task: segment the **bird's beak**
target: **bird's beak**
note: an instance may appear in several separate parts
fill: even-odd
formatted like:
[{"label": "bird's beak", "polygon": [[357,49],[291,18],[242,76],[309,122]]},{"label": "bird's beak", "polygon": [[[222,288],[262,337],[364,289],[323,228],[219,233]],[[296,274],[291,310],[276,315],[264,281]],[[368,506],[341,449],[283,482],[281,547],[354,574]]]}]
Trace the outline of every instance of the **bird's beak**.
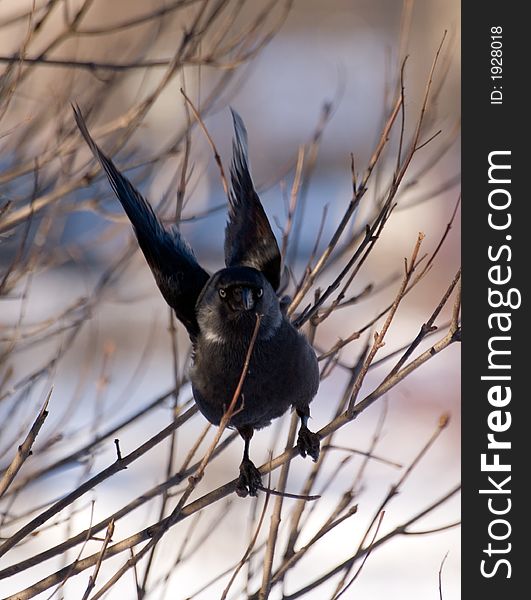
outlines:
[{"label": "bird's beak", "polygon": [[246,288],[244,287],[241,291],[241,298],[242,304],[245,310],[249,310],[254,307],[254,300],[252,291],[250,288]]}]

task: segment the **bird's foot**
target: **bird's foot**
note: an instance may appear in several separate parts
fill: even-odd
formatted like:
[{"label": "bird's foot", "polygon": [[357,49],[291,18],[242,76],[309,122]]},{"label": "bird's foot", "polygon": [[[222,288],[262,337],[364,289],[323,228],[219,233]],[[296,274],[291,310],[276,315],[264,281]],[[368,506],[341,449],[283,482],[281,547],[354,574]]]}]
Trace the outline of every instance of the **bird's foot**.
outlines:
[{"label": "bird's foot", "polygon": [[251,460],[244,458],[240,465],[240,475],[237,483],[236,492],[239,497],[246,497],[247,495],[256,496],[258,489],[262,486],[261,474],[252,462]]},{"label": "bird's foot", "polygon": [[315,463],[318,460],[320,451],[320,438],[318,434],[310,431],[305,425],[301,425],[298,435],[297,447],[301,456],[305,458],[307,454],[312,458]]}]

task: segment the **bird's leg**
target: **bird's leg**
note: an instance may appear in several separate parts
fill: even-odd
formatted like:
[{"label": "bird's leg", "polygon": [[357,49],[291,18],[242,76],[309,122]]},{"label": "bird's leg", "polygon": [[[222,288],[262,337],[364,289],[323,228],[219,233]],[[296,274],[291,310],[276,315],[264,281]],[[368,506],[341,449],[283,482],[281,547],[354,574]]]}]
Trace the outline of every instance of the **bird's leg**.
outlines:
[{"label": "bird's leg", "polygon": [[319,459],[320,445],[320,438],[318,434],[310,431],[307,426],[308,419],[310,415],[309,407],[305,407],[304,409],[297,409],[297,413],[301,420],[301,424],[298,435],[297,447],[301,456],[305,458],[308,454],[315,462]]},{"label": "bird's leg", "polygon": [[245,426],[237,429],[243,439],[245,444],[243,458],[240,467],[240,474],[235,492],[241,497],[245,497],[249,494],[251,496],[256,496],[258,490],[262,483],[260,473],[253,463],[249,458],[249,451],[250,441],[254,432],[253,428],[249,426]]}]

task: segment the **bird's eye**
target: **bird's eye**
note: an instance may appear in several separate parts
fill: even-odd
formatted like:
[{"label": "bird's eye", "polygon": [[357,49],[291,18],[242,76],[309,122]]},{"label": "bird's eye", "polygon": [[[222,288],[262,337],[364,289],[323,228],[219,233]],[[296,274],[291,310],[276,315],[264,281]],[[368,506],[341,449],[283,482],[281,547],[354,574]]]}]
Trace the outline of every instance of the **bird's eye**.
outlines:
[{"label": "bird's eye", "polygon": [[256,294],[258,298],[262,297],[263,293],[263,289],[262,288],[258,288],[257,292],[256,293]]},{"label": "bird's eye", "polygon": [[221,298],[225,298],[226,296],[226,290],[221,288],[219,290],[219,295]]}]

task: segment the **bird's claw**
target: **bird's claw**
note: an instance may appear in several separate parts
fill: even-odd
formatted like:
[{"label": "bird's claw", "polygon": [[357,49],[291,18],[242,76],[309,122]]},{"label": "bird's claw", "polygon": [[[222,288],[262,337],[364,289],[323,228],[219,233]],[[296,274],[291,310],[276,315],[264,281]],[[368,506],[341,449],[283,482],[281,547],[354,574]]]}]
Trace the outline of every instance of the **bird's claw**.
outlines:
[{"label": "bird's claw", "polygon": [[307,454],[312,458],[315,463],[318,460],[320,451],[320,438],[318,434],[312,432],[304,425],[302,425],[299,431],[297,443],[297,447],[301,456],[305,458]]},{"label": "bird's claw", "polygon": [[258,489],[262,486],[261,474],[252,462],[248,459],[243,459],[240,465],[240,475],[237,483],[236,492],[239,497],[246,497],[247,495],[256,496]]}]

